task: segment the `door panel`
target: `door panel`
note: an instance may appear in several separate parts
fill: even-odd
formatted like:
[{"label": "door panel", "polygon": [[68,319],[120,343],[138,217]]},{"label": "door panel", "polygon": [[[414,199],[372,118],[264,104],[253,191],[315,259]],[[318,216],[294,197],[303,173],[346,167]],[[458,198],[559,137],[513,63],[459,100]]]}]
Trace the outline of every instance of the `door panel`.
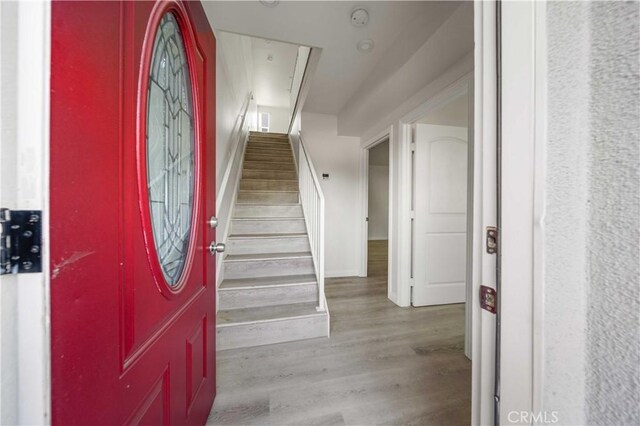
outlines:
[{"label": "door panel", "polygon": [[417,124],[416,129],[415,174],[414,190],[415,198],[414,270],[413,305],[418,306],[458,303],[463,303],[466,298],[466,233],[467,221],[466,216],[467,194],[467,128]]},{"label": "door panel", "polygon": [[[61,1],[52,3],[51,113],[51,235],[52,419],[55,424],[201,424],[205,421],[215,394],[215,260],[205,248],[215,239],[215,231],[204,224],[215,212],[215,41],[200,2],[71,2]],[[169,12],[176,19],[182,39],[190,85],[193,131],[193,197],[185,264],[175,289],[166,282],[161,270],[152,228],[147,163],[147,97],[152,53],[160,20]],[[188,101],[173,96],[162,105]],[[168,169],[177,164],[167,152]],[[184,199],[167,197],[167,205]],[[173,136],[182,141],[182,131]],[[166,228],[175,230],[173,221]]]}]

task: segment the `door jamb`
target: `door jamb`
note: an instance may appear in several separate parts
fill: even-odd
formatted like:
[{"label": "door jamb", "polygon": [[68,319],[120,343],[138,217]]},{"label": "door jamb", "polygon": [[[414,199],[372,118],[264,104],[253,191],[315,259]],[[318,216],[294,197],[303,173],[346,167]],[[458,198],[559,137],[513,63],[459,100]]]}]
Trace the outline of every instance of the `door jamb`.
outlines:
[{"label": "door jamb", "polygon": [[546,2],[501,2],[501,73],[503,77],[501,85],[502,116],[500,121],[502,161],[501,208],[501,225],[499,243],[502,248],[500,303],[501,320],[500,335],[500,403],[498,417],[505,423],[513,420],[513,412],[542,413],[544,365],[544,276],[545,188],[545,148],[547,136]]},{"label": "door jamb", "polygon": [[[392,172],[393,164],[392,158],[393,152],[392,148],[393,126],[390,126],[363,143],[360,147],[360,209],[361,213],[360,248],[360,262],[358,275],[361,277],[366,277],[368,272],[368,223],[365,218],[368,217],[368,196],[369,158],[369,150],[379,144],[387,140],[389,141],[389,198],[388,245],[388,281],[387,279],[388,294],[392,287],[391,284],[391,265],[392,263],[391,250],[393,235],[392,228],[392,212],[391,205],[394,176]],[[387,297],[391,298],[390,293]]]},{"label": "door jamb", "polygon": [[[42,272],[2,276],[0,280],[0,297],[3,307],[0,317],[0,356],[3,365],[0,398],[0,423],[31,424],[47,424],[51,422],[50,321],[49,167],[50,87],[51,2],[47,0],[30,2],[8,2],[0,5],[3,23],[0,38],[6,37],[9,42],[1,45],[9,47],[0,54],[9,66],[0,71],[6,85],[1,89],[0,122],[3,132],[0,150],[3,166],[1,179],[6,192],[0,194],[1,207],[20,210],[42,210]],[[12,25],[3,25],[10,19]]]}]

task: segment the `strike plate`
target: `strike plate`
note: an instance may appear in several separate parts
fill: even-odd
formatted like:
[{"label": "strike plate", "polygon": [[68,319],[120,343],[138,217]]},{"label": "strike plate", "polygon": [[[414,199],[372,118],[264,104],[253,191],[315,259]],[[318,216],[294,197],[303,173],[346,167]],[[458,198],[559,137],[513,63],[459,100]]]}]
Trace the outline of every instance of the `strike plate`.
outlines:
[{"label": "strike plate", "polygon": [[486,250],[488,254],[496,254],[498,246],[498,231],[496,227],[490,226],[486,230]]},{"label": "strike plate", "polygon": [[496,313],[497,307],[497,295],[496,291],[492,288],[487,286],[482,285],[480,288],[480,300],[481,308],[486,310],[494,314]]}]

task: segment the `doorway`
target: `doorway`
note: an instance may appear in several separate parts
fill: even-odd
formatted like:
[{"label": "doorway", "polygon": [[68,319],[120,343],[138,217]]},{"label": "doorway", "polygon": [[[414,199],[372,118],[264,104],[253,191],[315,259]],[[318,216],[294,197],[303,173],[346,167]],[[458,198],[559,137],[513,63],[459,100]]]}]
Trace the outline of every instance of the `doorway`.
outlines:
[{"label": "doorway", "polygon": [[454,304],[465,304],[465,354],[471,359],[472,308],[470,302],[473,297],[472,285],[473,247],[473,102],[471,77],[467,76],[414,111],[403,124],[404,139],[409,155],[406,163],[411,171],[403,183],[410,191],[410,233],[410,304],[415,307]]},{"label": "doorway", "polygon": [[368,149],[368,202],[367,209],[368,213],[367,220],[367,277],[388,276],[389,210],[389,141],[388,136],[378,144]]},{"label": "doorway", "polygon": [[425,115],[412,126],[413,138],[413,180],[412,201],[414,214],[412,231],[413,287],[411,302],[413,306],[427,306],[466,302],[465,292],[467,263],[467,246],[468,156],[468,95],[464,93],[448,100]]}]

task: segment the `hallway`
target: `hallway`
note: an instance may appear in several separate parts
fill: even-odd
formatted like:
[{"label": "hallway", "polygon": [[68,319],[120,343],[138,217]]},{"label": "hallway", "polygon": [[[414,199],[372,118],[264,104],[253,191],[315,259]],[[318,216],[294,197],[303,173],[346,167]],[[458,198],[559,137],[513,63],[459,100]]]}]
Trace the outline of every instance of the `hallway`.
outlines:
[{"label": "hallway", "polygon": [[469,423],[471,399],[471,363],[463,354],[464,328],[464,305],[452,305],[421,308],[400,308],[386,298],[386,277],[368,278],[342,278],[326,280],[326,292],[332,321],[331,339],[318,339],[218,352],[218,394],[207,425],[282,424],[311,425],[358,424],[421,424],[456,425]]}]

